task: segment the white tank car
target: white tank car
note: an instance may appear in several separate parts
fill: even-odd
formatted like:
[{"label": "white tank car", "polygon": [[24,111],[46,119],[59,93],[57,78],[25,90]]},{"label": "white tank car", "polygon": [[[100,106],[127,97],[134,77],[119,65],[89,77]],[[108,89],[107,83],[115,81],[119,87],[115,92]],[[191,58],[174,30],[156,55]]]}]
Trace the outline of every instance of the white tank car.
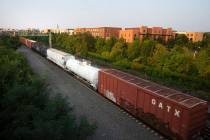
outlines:
[{"label": "white tank car", "polygon": [[89,64],[87,63],[89,62],[82,60],[84,61],[77,59],[73,59],[71,58],[67,60],[66,66],[67,70],[68,70],[74,73],[80,77],[84,79],[89,82],[91,86],[95,89],[97,89],[98,83],[98,78],[99,68],[92,66]]},{"label": "white tank car", "polygon": [[66,67],[66,61],[70,58],[74,59],[73,58],[75,57],[67,53],[57,50],[57,49],[50,48],[48,49],[47,50],[47,59],[51,60],[52,61],[61,67],[65,69]]}]

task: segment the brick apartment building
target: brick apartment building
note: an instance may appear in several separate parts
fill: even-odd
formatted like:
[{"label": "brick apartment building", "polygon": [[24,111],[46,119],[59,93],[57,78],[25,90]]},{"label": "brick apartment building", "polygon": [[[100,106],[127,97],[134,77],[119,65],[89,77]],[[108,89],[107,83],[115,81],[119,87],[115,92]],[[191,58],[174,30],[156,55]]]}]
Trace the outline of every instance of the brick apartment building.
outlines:
[{"label": "brick apartment building", "polygon": [[202,41],[203,39],[203,33],[199,32],[175,32],[170,28],[155,27],[139,26],[141,27],[131,28],[126,28],[108,27],[89,28],[76,28],[74,31],[75,34],[80,33],[89,32],[92,36],[97,37],[101,37],[106,39],[112,37],[112,36],[118,38],[123,38],[126,42],[131,43],[133,42],[135,38],[139,38],[141,42],[145,37],[156,40],[160,38],[165,42],[167,42],[171,39],[176,37],[174,36],[177,34],[184,34],[189,38],[187,39],[194,41],[192,42]]},{"label": "brick apartment building", "polygon": [[117,38],[119,37],[119,33],[121,29],[122,28],[112,27],[100,27],[96,28],[77,28],[73,31],[77,34],[80,33],[89,32],[92,36],[97,37],[105,38],[106,39],[111,37],[115,37]]},{"label": "brick apartment building", "polygon": [[121,30],[119,34],[119,38],[123,38],[126,42],[131,43],[132,43],[135,38],[139,38],[140,36],[139,32],[139,28],[125,28]]},{"label": "brick apartment building", "polygon": [[187,36],[187,37],[190,41],[195,42],[202,41],[203,39],[203,37],[204,33],[200,32],[176,32],[176,34],[183,34]]},{"label": "brick apartment building", "polygon": [[121,38],[125,39],[126,42],[131,43],[133,42],[135,38],[140,38],[138,39],[143,40],[143,38],[147,37],[152,39],[156,39],[161,38],[166,42],[170,39],[175,37],[174,33],[173,32],[172,28],[167,28],[165,29],[161,27],[152,27],[150,28],[146,26],[140,26],[142,27],[132,28],[125,28],[121,30],[119,34],[119,38]]}]

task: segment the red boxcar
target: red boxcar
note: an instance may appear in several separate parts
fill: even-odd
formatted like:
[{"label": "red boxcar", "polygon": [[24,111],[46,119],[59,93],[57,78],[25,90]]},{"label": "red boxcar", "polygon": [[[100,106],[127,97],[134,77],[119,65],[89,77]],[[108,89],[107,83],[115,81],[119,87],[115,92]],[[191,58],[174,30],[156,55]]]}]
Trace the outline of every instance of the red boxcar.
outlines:
[{"label": "red boxcar", "polygon": [[34,41],[29,39],[23,38],[25,37],[20,37],[20,42],[30,48],[33,46],[31,45],[37,41]]},{"label": "red boxcar", "polygon": [[178,139],[189,140],[197,136],[202,130],[205,126],[207,120],[208,106],[207,102],[192,96],[184,94],[178,91],[150,82],[122,72],[117,70],[111,69],[104,69],[99,72],[99,85],[98,89],[99,93],[117,104],[138,118],[144,121],[151,126],[167,136],[174,139]]},{"label": "red boxcar", "polygon": [[26,46],[30,48],[33,46],[31,45],[37,41],[35,41],[31,40],[27,39],[27,45]]}]

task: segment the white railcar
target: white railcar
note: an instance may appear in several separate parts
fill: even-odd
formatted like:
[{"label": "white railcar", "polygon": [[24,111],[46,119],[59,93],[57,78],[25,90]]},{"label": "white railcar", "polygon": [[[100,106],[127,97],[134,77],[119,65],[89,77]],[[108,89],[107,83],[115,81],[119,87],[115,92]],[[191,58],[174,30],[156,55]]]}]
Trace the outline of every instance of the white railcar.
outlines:
[{"label": "white railcar", "polygon": [[50,48],[48,49],[47,50],[47,59],[51,60],[52,61],[61,67],[65,69],[66,67],[66,63],[69,58],[73,58],[75,57],[67,53],[57,50],[57,49]]},{"label": "white railcar", "polygon": [[66,66],[67,70],[68,70],[74,73],[80,77],[84,79],[89,82],[92,87],[96,89],[97,89],[98,83],[98,78],[99,68],[92,66],[91,65],[86,62],[88,61],[84,61],[77,59],[73,59],[71,58],[67,60]]}]

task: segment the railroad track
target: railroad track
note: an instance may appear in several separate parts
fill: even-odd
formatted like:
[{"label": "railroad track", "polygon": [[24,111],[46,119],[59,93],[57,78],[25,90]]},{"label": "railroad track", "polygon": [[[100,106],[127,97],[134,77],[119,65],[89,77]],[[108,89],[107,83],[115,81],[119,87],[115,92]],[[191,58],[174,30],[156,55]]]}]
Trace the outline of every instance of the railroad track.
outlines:
[{"label": "railroad track", "polygon": [[205,128],[207,129],[204,129],[202,136],[203,140],[210,140],[210,125]]},{"label": "railroad track", "polygon": [[209,140],[210,138],[210,127],[206,128],[206,130],[204,132],[204,139],[205,139]]}]

